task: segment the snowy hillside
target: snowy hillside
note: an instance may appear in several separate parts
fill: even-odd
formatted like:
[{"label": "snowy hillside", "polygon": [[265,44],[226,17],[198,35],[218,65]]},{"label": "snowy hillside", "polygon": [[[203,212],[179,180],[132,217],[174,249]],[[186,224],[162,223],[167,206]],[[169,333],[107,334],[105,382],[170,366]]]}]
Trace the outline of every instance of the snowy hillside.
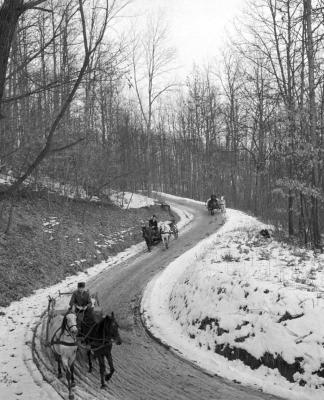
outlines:
[{"label": "snowy hillside", "polygon": [[[228,210],[228,221],[216,234],[202,242],[174,262],[151,286],[143,302],[144,317],[148,326],[154,334],[203,367],[231,379],[260,387],[264,390],[293,399],[322,399],[324,395],[324,359],[323,342],[324,322],[322,294],[324,290],[324,256],[278,243],[272,239],[265,239],[258,233],[263,226],[255,219],[237,211]],[[150,305],[146,304],[152,292],[158,300]],[[170,333],[177,332],[177,338]]]}]

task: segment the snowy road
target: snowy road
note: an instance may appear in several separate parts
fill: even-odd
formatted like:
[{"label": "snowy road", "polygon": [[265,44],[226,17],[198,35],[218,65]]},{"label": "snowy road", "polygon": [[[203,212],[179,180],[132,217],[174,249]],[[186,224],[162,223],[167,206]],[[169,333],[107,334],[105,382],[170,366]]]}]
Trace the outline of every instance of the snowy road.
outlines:
[{"label": "snowy road", "polygon": [[[194,215],[194,220],[185,231],[181,233],[177,241],[173,240],[167,252],[160,247],[156,248],[150,253],[145,252],[122,263],[116,268],[110,269],[99,274],[88,283],[91,291],[97,291],[100,295],[100,300],[105,312],[114,311],[121,328],[121,335],[124,342],[121,346],[113,346],[113,355],[116,371],[106,390],[100,390],[98,369],[90,375],[87,371],[86,364],[81,355],[77,368],[77,379],[76,398],[85,399],[153,400],[189,400],[193,399],[220,400],[236,400],[279,399],[276,397],[262,393],[225,380],[202,371],[155,341],[146,331],[142,324],[139,311],[141,295],[145,287],[155,274],[164,268],[173,260],[206,236],[214,232],[220,224],[219,218],[208,216],[204,207],[197,205],[193,206],[186,203],[177,202],[178,206],[186,209]],[[44,375],[58,392],[66,394],[66,390],[61,382],[46,373],[46,369],[53,370],[50,360],[46,355],[46,351],[36,340],[35,359],[40,364]]]}]

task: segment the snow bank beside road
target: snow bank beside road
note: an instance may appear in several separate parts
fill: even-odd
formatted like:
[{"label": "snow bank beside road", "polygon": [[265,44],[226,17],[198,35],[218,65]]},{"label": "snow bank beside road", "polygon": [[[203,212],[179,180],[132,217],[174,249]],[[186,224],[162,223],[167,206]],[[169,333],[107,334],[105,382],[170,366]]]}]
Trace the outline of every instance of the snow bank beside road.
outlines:
[{"label": "snow bank beside road", "polygon": [[[248,384],[277,395],[296,400],[324,399],[323,380],[324,353],[322,344],[324,328],[323,301],[319,295],[324,289],[324,261],[323,257],[316,258],[311,252],[294,249],[271,240],[266,241],[255,234],[265,225],[239,211],[228,210],[229,221],[214,235],[203,241],[180,257],[150,283],[143,297],[142,310],[144,321],[153,335],[205,369],[233,380]],[[261,365],[260,361],[271,366],[283,367],[281,371]],[[241,360],[253,366],[254,370],[243,364]],[[286,374],[291,383],[281,375]],[[225,354],[227,359],[215,353]]]}]

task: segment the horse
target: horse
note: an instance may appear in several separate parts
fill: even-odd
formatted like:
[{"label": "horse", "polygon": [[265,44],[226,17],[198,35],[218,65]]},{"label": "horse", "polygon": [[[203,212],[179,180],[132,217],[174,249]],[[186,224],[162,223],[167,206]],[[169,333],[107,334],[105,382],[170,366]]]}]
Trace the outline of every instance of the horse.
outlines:
[{"label": "horse", "polygon": [[170,237],[171,235],[171,230],[170,225],[166,222],[160,222],[158,225],[160,231],[162,242],[164,245],[166,249],[168,249]]},{"label": "horse", "polygon": [[220,209],[218,202],[218,199],[214,196],[212,196],[207,202],[207,208],[211,215],[214,215],[214,210],[216,209]]},{"label": "horse", "polygon": [[226,203],[224,197],[225,196],[221,196],[221,197],[218,202],[219,207],[222,213],[225,213],[226,211]]},{"label": "horse", "polygon": [[[102,317],[100,321],[96,323],[93,313],[88,310],[82,323],[81,324],[81,336],[86,344],[91,348],[87,350],[89,372],[92,372],[92,365],[91,352],[98,360],[101,379],[101,389],[106,387],[105,381],[109,381],[115,371],[111,352],[112,348],[112,340],[119,346],[122,342],[118,330],[118,326],[113,313],[109,316]],[[106,375],[105,358],[106,356],[110,370],[109,374]]]},{"label": "horse", "polygon": [[153,246],[154,242],[156,243],[160,241],[161,239],[160,233],[155,231],[152,227],[148,227],[143,225],[141,229],[142,229],[142,235],[145,241],[149,252],[151,251],[151,247]]},{"label": "horse", "polygon": [[53,310],[53,299],[49,298],[49,310],[51,310],[51,314],[49,314],[48,331],[51,339],[49,344],[57,362],[58,372],[58,378],[62,377],[62,367],[65,372],[68,385],[69,397],[70,400],[74,400],[74,395],[71,388],[75,387],[74,374],[74,364],[76,357],[78,345],[77,346],[76,336],[78,332],[77,327],[76,314],[71,310],[66,311],[63,315]]}]

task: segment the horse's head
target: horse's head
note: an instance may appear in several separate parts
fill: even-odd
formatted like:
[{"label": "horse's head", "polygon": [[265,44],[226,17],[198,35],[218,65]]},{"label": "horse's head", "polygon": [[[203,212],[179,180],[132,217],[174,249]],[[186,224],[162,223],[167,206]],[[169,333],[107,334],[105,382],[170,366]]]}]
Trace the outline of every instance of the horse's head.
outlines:
[{"label": "horse's head", "polygon": [[115,319],[113,311],[111,315],[111,316],[106,315],[104,324],[105,328],[105,336],[110,338],[119,346],[122,342],[121,338],[119,334],[119,327],[117,322]]},{"label": "horse's head", "polygon": [[62,334],[66,331],[72,335],[76,335],[78,331],[77,324],[77,319],[76,314],[72,311],[68,311],[65,315],[62,322],[61,331]]}]

